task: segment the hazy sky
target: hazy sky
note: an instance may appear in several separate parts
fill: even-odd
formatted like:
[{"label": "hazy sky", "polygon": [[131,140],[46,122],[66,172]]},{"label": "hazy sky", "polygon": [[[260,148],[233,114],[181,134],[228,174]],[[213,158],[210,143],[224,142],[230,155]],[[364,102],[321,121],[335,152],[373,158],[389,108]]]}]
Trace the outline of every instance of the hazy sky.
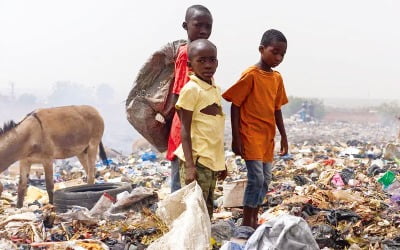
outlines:
[{"label": "hazy sky", "polygon": [[186,1],[170,0],[166,1],[74,0],[38,0],[32,1],[0,0],[0,92],[9,91],[11,81],[15,83],[17,93],[27,89],[36,94],[47,95],[56,81],[69,81],[90,86],[106,83],[114,86],[120,99],[126,98],[138,70],[151,53],[169,41],[187,37],[181,26],[186,8],[193,4],[203,4],[209,8],[214,18],[213,32],[210,38],[218,47],[219,66],[216,76],[217,81],[224,89],[234,83],[244,69],[258,61],[259,57],[257,49],[262,33],[269,28],[280,29],[288,39],[287,57],[277,69],[283,75],[288,95],[312,97],[387,98],[398,99],[400,45],[400,14],[400,1],[339,0],[331,1],[311,0],[295,1],[226,1],[222,0],[198,1]]}]

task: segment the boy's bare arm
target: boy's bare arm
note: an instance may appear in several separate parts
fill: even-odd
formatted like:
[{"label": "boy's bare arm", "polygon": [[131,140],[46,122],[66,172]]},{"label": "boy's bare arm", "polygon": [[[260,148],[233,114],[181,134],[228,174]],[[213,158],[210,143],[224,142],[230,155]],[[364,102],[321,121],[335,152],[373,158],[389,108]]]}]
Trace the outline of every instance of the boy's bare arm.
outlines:
[{"label": "boy's bare arm", "polygon": [[237,106],[232,103],[231,108],[231,117],[232,137],[232,151],[237,155],[243,156],[242,155],[242,143],[240,135],[239,127],[240,121],[240,107]]},{"label": "boy's bare arm", "polygon": [[283,118],[281,110],[276,110],[275,113],[275,117],[276,125],[280,133],[281,137],[281,146],[280,155],[282,156],[287,154],[288,152],[288,144],[287,137],[284,125]]},{"label": "boy's bare arm", "polygon": [[181,121],[181,132],[182,146],[185,158],[185,172],[186,174],[185,179],[185,183],[188,184],[195,180],[196,178],[196,169],[195,164],[193,160],[192,150],[191,131],[191,127],[193,111],[186,110],[184,109],[179,109],[178,111],[179,117]]},{"label": "boy's bare arm", "polygon": [[[166,123],[166,120],[164,119],[168,119],[168,116],[167,118],[163,116],[170,114],[171,112],[172,114],[172,110],[175,109],[175,106],[179,97],[179,95],[177,94],[171,93],[171,97],[167,99],[167,102],[165,107],[164,114],[157,113],[156,116],[156,120],[162,123]],[[173,118],[171,117],[170,117],[171,120]]]}]

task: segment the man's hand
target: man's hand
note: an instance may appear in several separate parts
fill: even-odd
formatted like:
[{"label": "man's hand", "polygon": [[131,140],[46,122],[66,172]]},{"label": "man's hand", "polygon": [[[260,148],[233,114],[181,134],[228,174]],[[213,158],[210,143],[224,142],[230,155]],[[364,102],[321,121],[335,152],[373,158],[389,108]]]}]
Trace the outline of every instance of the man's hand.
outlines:
[{"label": "man's hand", "polygon": [[234,154],[235,152],[235,155],[243,156],[242,151],[242,142],[240,137],[237,138],[233,138],[232,143],[232,150]]},{"label": "man's hand", "polygon": [[285,136],[283,137],[281,137],[281,147],[279,155],[282,156],[286,155],[288,152],[288,144],[287,137]]},{"label": "man's hand", "polygon": [[197,179],[197,172],[196,168],[193,163],[191,164],[185,165],[185,175],[186,173],[185,180],[185,184],[187,185],[191,183],[192,182]]},{"label": "man's hand", "polygon": [[221,181],[225,180],[225,179],[227,176],[227,170],[225,169],[226,170],[220,171],[218,172],[217,177],[218,180]]},{"label": "man's hand", "polygon": [[163,124],[167,123],[166,122],[165,119],[162,114],[158,113],[157,113],[155,117],[155,120]]}]

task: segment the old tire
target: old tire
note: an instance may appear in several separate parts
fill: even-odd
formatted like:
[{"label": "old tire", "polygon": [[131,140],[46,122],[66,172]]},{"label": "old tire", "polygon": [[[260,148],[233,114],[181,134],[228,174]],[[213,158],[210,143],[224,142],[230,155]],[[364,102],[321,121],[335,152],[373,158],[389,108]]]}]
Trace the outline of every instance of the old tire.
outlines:
[{"label": "old tire", "polygon": [[53,202],[57,212],[65,212],[73,206],[78,206],[85,207],[91,209],[105,192],[115,198],[117,194],[126,191],[131,192],[132,190],[131,184],[127,183],[104,183],[100,184],[90,184],[71,187],[66,188],[58,190],[54,192],[54,200]]}]

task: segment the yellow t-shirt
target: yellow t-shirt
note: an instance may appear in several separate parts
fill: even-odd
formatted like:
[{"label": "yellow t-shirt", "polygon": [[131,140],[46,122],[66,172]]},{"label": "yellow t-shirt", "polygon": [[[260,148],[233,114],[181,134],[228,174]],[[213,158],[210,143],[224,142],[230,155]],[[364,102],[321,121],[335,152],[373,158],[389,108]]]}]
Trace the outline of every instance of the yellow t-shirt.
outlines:
[{"label": "yellow t-shirt", "polygon": [[[176,104],[176,109],[184,109],[193,112],[191,128],[191,133],[193,160],[198,162],[214,171],[221,171],[225,169],[224,150],[224,136],[225,116],[222,112],[221,97],[221,89],[213,83],[213,85],[208,84],[194,75],[190,75],[190,80],[182,89],[180,93],[179,98]],[[203,109],[215,103],[220,107],[222,115],[209,115],[200,111]],[[183,150],[181,144],[175,152],[175,155],[182,160],[185,161]]]}]

